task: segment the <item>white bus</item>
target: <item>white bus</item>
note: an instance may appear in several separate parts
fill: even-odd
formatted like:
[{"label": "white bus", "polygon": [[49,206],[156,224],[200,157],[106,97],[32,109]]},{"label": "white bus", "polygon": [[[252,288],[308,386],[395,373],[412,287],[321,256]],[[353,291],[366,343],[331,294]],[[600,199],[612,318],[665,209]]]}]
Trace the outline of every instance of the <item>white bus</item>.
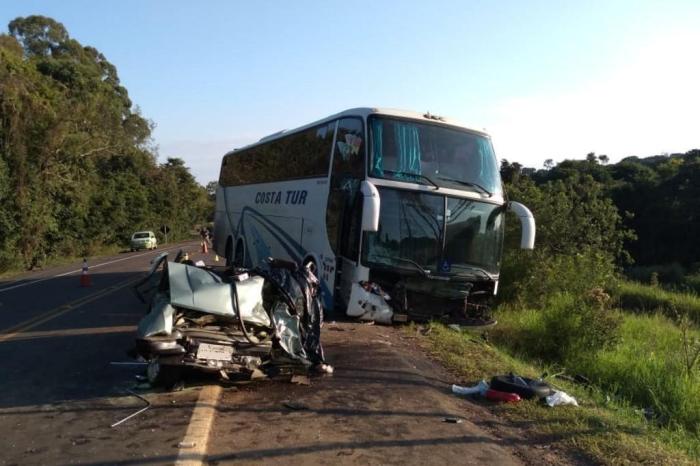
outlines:
[{"label": "white bus", "polygon": [[266,137],[255,143],[228,153],[223,157],[216,199],[214,249],[231,264],[248,267],[258,266],[269,256],[313,264],[322,284],[323,303],[327,311],[346,308],[353,283],[364,281],[379,284],[411,319],[438,317],[463,307],[465,303],[497,294],[506,210],[510,209],[520,217],[522,228],[521,247],[531,249],[534,244],[534,220],[526,206],[505,200],[497,161],[488,134],[433,115],[374,108],[355,108],[292,130],[286,130]]}]

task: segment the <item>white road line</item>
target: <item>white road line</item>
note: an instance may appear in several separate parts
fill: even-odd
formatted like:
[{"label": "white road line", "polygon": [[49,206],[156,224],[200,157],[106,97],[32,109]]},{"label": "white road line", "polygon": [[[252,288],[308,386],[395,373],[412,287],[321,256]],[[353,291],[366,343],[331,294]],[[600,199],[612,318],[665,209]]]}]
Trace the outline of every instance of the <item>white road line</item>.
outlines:
[{"label": "white road line", "polygon": [[187,431],[180,445],[176,462],[176,466],[201,466],[206,458],[208,442],[216,410],[217,403],[222,392],[222,388],[218,385],[209,385],[202,388],[191,416]]},{"label": "white road line", "polygon": [[[6,287],[0,289],[0,293],[14,289],[43,282],[51,279],[58,278],[81,272],[82,272],[82,269],[78,269],[48,277],[47,277]],[[122,258],[90,266],[89,268],[93,269],[123,261],[141,257],[147,255],[180,248],[184,246],[181,245],[149,252]]]}]

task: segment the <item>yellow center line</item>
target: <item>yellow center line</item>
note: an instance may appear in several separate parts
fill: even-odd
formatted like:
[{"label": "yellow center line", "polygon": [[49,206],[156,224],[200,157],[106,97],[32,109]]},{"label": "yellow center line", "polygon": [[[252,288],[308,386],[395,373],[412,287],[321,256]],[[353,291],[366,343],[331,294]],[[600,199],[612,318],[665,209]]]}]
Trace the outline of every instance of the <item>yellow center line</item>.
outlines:
[{"label": "yellow center line", "polygon": [[48,311],[40,315],[16,325],[0,333],[0,342],[8,341],[17,335],[28,330],[58,317],[70,311],[122,289],[133,284],[142,279],[142,275],[137,277],[130,279],[92,294],[62,305]]},{"label": "yellow center line", "polygon": [[102,327],[77,328],[41,331],[30,331],[24,332],[12,338],[13,341],[18,341],[33,340],[45,338],[65,337],[91,335],[98,335],[120,333],[132,333],[136,331],[137,327],[134,325],[122,326]]}]

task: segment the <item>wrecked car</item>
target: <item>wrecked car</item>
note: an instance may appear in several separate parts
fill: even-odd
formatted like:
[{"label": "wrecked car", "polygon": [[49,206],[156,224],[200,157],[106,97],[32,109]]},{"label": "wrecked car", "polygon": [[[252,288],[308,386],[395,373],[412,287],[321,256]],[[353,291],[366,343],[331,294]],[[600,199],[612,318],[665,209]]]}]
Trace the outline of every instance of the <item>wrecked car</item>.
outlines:
[{"label": "wrecked car", "polygon": [[313,369],[328,372],[331,367],[325,364],[320,338],[322,311],[319,296],[319,282],[311,271],[292,262],[269,259],[265,269],[248,270],[219,267],[196,266],[189,261],[183,261],[181,252],[174,261],[167,261],[167,252],[154,258],[149,274],[134,287],[141,300],[148,303],[148,311],[138,326],[133,354],[148,362],[147,375],[150,384],[168,386],[180,379],[185,369],[219,374],[223,378],[254,378],[282,372],[296,373]]}]

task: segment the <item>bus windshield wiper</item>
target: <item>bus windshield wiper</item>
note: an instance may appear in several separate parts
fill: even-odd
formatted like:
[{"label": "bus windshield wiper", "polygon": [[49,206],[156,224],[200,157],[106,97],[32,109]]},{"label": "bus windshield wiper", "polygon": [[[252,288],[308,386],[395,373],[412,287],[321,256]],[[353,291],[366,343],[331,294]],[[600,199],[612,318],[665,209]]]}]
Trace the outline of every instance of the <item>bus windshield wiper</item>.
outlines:
[{"label": "bus windshield wiper", "polygon": [[437,190],[439,189],[439,185],[437,184],[427,176],[419,174],[410,173],[395,171],[387,170],[383,170],[383,172],[393,175],[397,175],[409,177],[415,177],[423,180],[427,182],[431,185]]},{"label": "bus windshield wiper", "polygon": [[492,280],[494,277],[483,269],[478,267],[471,266],[463,264],[451,264],[451,267],[455,267],[464,269],[468,269],[472,271],[477,272],[486,278]]},{"label": "bus windshield wiper", "polygon": [[373,257],[392,260],[396,260],[408,263],[413,265],[424,277],[428,277],[431,275],[431,271],[429,269],[425,269],[419,264],[413,260],[401,257],[379,256],[375,256]]},{"label": "bus windshield wiper", "polygon": [[491,192],[479,184],[462,180],[446,177],[438,177],[438,179],[457,183],[466,186],[470,187],[474,187],[491,197],[494,195]]}]

